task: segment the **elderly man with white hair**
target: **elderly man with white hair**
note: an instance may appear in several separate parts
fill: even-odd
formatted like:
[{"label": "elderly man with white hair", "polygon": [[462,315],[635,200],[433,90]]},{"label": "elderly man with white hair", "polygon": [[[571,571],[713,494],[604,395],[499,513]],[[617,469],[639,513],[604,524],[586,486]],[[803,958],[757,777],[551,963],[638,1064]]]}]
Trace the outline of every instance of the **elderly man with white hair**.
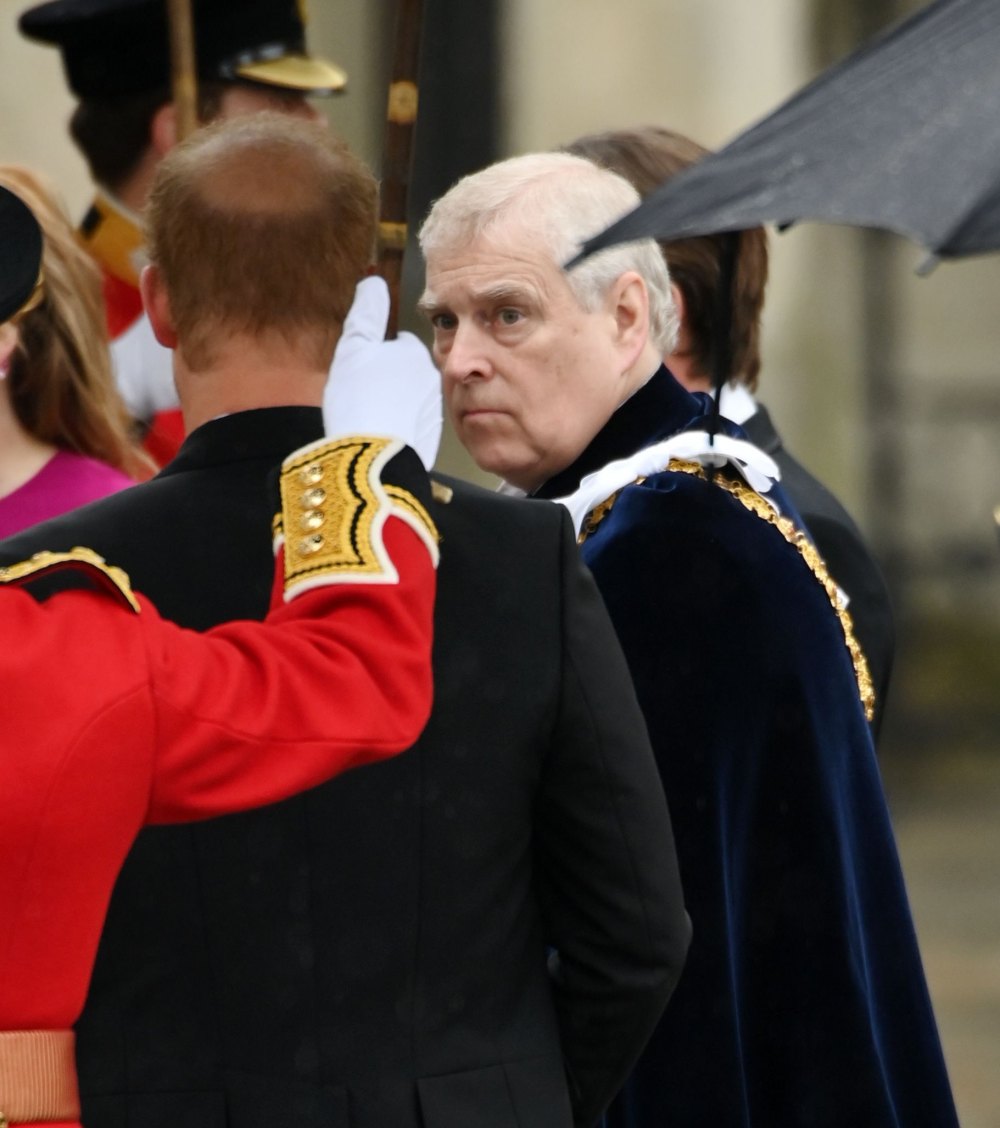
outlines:
[{"label": "elderly man with white hair", "polygon": [[595,575],[629,662],[667,793],[693,935],[685,973],[638,1066],[607,1117],[614,1128],[785,1128],[955,1124],[955,1114],[865,714],[871,703],[871,682],[838,589],[782,497],[774,465],[727,424],[710,446],[705,432],[709,398],[685,392],[659,359],[671,352],[676,316],[664,261],[652,241],[623,245],[565,269],[583,241],[638,203],[638,194],[618,176],[568,154],[536,154],[501,162],[462,180],[435,204],[420,235],[428,273],[423,297],[452,424],[478,464],[532,497],[562,499],[576,516],[584,559]]}]

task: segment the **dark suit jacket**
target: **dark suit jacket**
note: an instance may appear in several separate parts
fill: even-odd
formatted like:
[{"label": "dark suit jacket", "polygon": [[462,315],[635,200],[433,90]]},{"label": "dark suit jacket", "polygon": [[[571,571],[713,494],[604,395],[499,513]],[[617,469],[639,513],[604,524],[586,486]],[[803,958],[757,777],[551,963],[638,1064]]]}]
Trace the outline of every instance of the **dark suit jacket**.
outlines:
[{"label": "dark suit jacket", "polygon": [[[517,502],[449,481],[433,513],[442,536],[436,621],[434,714],[418,746],[389,763],[354,773],[278,806],[197,826],[144,832],[126,865],[112,902],[78,1046],[87,1128],[210,1128],[516,1128],[565,1128],[593,1123],[627,1074],[676,982],[688,939],[665,801],[624,662],[591,576],[580,564],[565,512],[547,502]],[[191,434],[177,458],[156,479],[7,541],[4,559],[83,542],[125,568],[166,615],[198,628],[232,617],[260,617],[266,608],[271,571],[268,477],[284,454],[321,433],[319,411],[288,408],[241,413],[211,422]]]},{"label": "dark suit jacket", "polygon": [[781,471],[781,484],[800,514],[833,578],[850,597],[849,608],[857,639],[867,660],[876,694],[875,713],[872,722],[873,735],[877,738],[889,685],[894,649],[894,629],[892,608],[888,590],[880,569],[855,522],[837,498],[786,450],[766,408],[758,404],[758,410],[742,424],[750,440],[774,458]]}]

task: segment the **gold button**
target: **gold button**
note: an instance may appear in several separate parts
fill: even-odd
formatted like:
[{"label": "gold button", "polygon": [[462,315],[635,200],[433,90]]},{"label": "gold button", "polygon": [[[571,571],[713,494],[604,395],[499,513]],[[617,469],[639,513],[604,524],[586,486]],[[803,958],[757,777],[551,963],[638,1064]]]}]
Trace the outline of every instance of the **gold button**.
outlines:
[{"label": "gold button", "polygon": [[318,533],[301,540],[299,548],[300,555],[307,555],[314,554],[322,549],[324,542],[324,537]]},{"label": "gold button", "polygon": [[304,531],[312,531],[320,528],[325,522],[325,516],[322,510],[314,509],[305,512],[302,517],[300,523],[300,528]]},{"label": "gold button", "polygon": [[307,465],[300,470],[300,479],[303,484],[307,486],[316,484],[322,481],[323,473],[322,467],[319,463]]},{"label": "gold button", "polygon": [[307,491],[302,498],[302,504],[304,509],[316,509],[326,501],[326,493],[324,489],[317,487]]}]

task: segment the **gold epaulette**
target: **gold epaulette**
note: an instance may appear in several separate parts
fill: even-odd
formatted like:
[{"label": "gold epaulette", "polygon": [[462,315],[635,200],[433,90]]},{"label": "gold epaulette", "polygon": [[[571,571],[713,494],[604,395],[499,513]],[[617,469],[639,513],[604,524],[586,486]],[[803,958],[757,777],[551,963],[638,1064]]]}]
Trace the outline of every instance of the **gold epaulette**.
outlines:
[{"label": "gold epaulette", "polygon": [[451,487],[432,479],[431,484],[431,492],[433,500],[444,505],[450,504],[454,496],[454,491]]},{"label": "gold epaulette", "polygon": [[[712,476],[712,481],[735,497],[745,508],[770,524],[796,549],[826,593],[839,620],[854,670],[860,699],[867,720],[871,721],[874,714],[876,696],[867,661],[854,633],[852,618],[843,603],[838,587],[830,575],[825,562],[808,536],[791,521],[777,513],[771,505],[740,478],[732,478],[717,472]],[[583,523],[578,540],[582,544],[596,529],[613,506],[621,491],[620,490],[593,508]],[[672,458],[665,469],[708,479],[705,470],[700,463]],[[646,479],[640,478],[634,484],[640,484]]]},{"label": "gold epaulette", "polygon": [[133,591],[128,575],[121,569],[108,563],[98,554],[89,548],[77,547],[67,552],[41,551],[25,561],[0,567],[0,583],[20,586],[55,572],[69,569],[77,571],[89,578],[136,612],[140,613],[140,605]]},{"label": "gold epaulette", "polygon": [[399,440],[354,436],[332,440],[322,440],[296,451],[283,462],[280,482],[282,511],[275,524],[276,537],[284,538],[284,592],[286,600],[313,586],[335,582],[360,583],[397,583],[398,574],[384,544],[382,533],[386,519],[391,515],[401,518],[415,530],[426,545],[436,566],[438,558],[438,532],[426,508],[408,489],[392,484],[382,484],[382,469],[404,446]]}]

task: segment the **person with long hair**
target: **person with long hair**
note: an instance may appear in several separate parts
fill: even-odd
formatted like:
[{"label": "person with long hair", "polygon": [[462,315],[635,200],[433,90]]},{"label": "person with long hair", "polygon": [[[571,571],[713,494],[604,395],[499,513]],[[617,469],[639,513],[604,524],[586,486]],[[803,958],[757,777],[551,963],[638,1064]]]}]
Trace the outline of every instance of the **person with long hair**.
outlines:
[{"label": "person with long hair", "polygon": [[151,465],[130,437],[130,418],[112,379],[98,270],[78,242],[71,224],[51,187],[37,173],[16,165],[0,165],[0,183],[20,198],[32,211],[44,232],[42,268],[33,294],[25,306],[0,326],[0,537],[114,492],[147,475]]}]

